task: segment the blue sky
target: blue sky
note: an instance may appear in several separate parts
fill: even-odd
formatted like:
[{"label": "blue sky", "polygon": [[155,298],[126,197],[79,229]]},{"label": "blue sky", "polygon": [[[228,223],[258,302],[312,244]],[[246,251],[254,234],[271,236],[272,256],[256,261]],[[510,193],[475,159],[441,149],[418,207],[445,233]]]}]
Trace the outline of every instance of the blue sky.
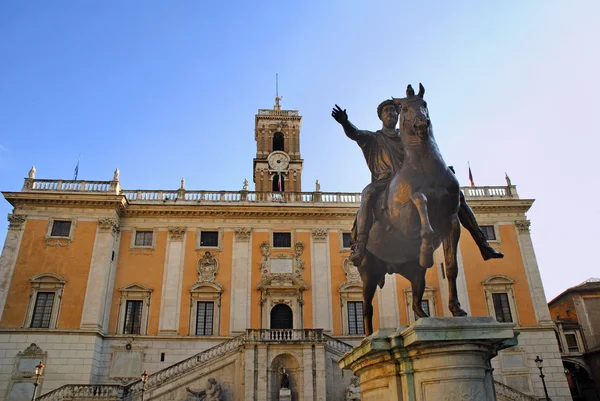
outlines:
[{"label": "blue sky", "polygon": [[[301,151],[304,159],[303,190],[312,190],[318,177],[324,191],[359,192],[369,181],[369,174],[358,147],[346,137],[329,113],[335,103],[347,109],[351,120],[359,127],[373,130],[381,126],[376,114],[377,103],[391,96],[402,96],[407,84],[423,82],[438,144],[448,164],[454,165],[463,185],[467,185],[467,160],[478,185],[504,185],[507,171],[522,197],[537,199],[530,213],[532,236],[548,298],[600,272],[591,255],[600,219],[596,157],[600,145],[597,115],[600,63],[598,50],[600,1],[402,2],[397,1],[261,2],[52,1],[35,3],[4,0],[0,5],[0,187],[1,191],[19,191],[31,165],[37,167],[37,178],[71,179],[80,153],[79,179],[109,180],[115,167],[120,167],[122,185],[127,189],[176,189],[183,175],[188,189],[240,189],[245,177],[252,181],[252,159],[255,153],[254,116],[259,108],[273,107],[277,72],[283,108],[300,110],[302,116]],[[9,203],[0,200],[0,216],[11,212]],[[0,226],[0,240],[5,238],[7,223]]]}]

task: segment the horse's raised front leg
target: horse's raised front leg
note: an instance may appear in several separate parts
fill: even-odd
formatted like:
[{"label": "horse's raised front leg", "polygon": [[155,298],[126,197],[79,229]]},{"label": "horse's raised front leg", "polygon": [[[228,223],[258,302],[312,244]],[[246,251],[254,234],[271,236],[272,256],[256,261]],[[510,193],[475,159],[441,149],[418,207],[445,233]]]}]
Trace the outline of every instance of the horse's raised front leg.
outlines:
[{"label": "horse's raised front leg", "polygon": [[453,316],[466,316],[467,314],[461,307],[458,298],[456,282],[458,274],[457,252],[460,235],[460,225],[458,217],[454,216],[451,222],[451,226],[448,235],[443,238],[443,242],[446,266],[446,273],[448,278],[449,298],[449,309]]},{"label": "horse's raised front leg", "polygon": [[431,226],[427,209],[427,199],[423,193],[416,192],[411,195],[411,199],[416,207],[419,214],[421,225],[421,229],[420,231],[421,241],[419,262],[422,268],[430,268],[433,264],[433,254],[434,250],[433,245],[433,238],[434,232]]}]

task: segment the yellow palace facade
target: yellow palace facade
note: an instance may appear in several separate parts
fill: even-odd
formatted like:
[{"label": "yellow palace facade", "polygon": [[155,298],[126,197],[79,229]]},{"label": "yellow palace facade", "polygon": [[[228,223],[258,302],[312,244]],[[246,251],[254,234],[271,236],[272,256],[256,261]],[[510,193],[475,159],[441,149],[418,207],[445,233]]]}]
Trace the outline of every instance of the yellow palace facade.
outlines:
[{"label": "yellow palace facade", "polygon": [[[0,399],[29,400],[33,390],[33,368],[41,359],[46,366],[37,391],[42,399],[139,399],[142,393],[141,373],[146,369],[150,375],[144,387],[145,399],[177,400],[186,398],[185,387],[201,388],[209,376],[220,383],[224,400],[277,400],[281,368],[287,368],[293,400],[341,400],[353,374],[339,369],[337,359],[363,338],[361,280],[348,258],[350,230],[361,194],[302,190],[301,181],[303,161],[300,154],[301,115],[296,110],[282,110],[277,99],[274,109],[260,109],[255,120],[256,154],[253,171],[255,190],[225,191],[186,190],[183,180],[178,190],[130,190],[122,187],[116,170],[112,180],[94,182],[38,179],[33,168],[20,192],[2,192],[13,208],[0,263]],[[498,399],[525,400],[543,396],[542,384],[534,360],[537,355],[543,356],[547,387],[553,400],[571,400],[529,232],[530,223],[526,215],[534,200],[521,198],[509,180],[506,186],[462,188],[490,243],[506,257],[485,262],[467,231],[463,230],[460,245],[459,297],[465,310],[472,316],[495,316],[498,320],[513,322],[520,333],[518,346],[501,352],[492,362]],[[409,281],[389,274],[374,301],[374,329],[414,323]],[[441,250],[437,250],[435,266],[428,270],[424,306],[432,316],[448,316],[446,279]]]}]

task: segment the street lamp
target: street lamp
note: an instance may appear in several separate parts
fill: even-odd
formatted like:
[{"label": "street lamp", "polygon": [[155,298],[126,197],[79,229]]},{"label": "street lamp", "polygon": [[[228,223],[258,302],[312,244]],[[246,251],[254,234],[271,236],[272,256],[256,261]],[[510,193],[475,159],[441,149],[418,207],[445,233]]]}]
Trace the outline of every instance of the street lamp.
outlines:
[{"label": "street lamp", "polygon": [[542,380],[544,390],[546,399],[548,401],[550,401],[547,390],[545,382],[545,376],[542,371],[543,367],[542,368],[543,359],[538,356],[540,355],[536,356],[535,362],[537,367],[540,371],[540,375],[539,375]]},{"label": "street lamp", "polygon": [[144,396],[145,386],[147,382],[149,375],[147,372],[147,370],[144,370],[141,376],[142,387],[141,390],[141,401],[145,400],[144,399]]},{"label": "street lamp", "polygon": [[34,371],[34,375],[36,376],[36,380],[34,383],[34,389],[32,397],[32,401],[35,401],[37,390],[37,388],[39,384],[39,380],[43,373],[45,366],[41,360],[37,366],[36,364]]}]

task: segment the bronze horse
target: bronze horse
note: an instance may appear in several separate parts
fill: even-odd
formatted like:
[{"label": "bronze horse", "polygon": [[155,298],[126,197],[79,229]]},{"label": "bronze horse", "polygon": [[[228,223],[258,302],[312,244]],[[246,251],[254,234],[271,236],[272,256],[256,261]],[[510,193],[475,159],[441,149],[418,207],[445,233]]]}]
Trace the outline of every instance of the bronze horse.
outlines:
[{"label": "bronze horse", "polygon": [[392,100],[401,108],[399,124],[401,139],[405,149],[405,157],[401,168],[396,172],[388,187],[378,198],[374,212],[375,221],[369,233],[366,256],[358,267],[363,282],[364,318],[366,335],[372,334],[373,297],[378,283],[382,288],[386,274],[400,274],[409,280],[412,286],[412,308],[418,317],[428,316],[421,306],[425,285],[425,270],[433,265],[433,251],[443,243],[449,290],[449,308],[454,316],[463,316],[467,313],[461,309],[457,293],[456,281],[458,273],[457,250],[460,234],[460,225],[458,215],[460,203],[460,186],[454,174],[445,163],[436,144],[424,96],[424,87],[420,84],[417,96],[409,84],[405,98]]}]

